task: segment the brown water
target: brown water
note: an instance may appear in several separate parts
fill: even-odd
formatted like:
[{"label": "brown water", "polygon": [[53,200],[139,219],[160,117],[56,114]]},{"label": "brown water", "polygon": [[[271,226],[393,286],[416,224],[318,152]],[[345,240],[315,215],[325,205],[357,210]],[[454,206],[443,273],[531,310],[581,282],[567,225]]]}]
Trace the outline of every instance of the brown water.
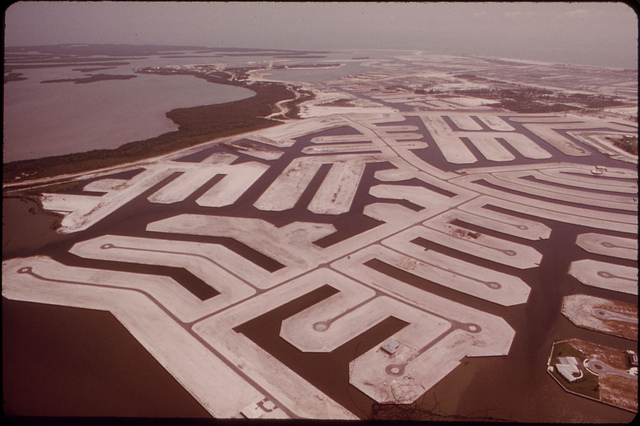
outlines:
[{"label": "brown water", "polygon": [[59,220],[59,216],[42,212],[34,201],[18,198],[3,198],[2,205],[3,209],[2,220],[2,258],[5,259],[30,255],[34,251],[50,243],[65,240],[64,236],[55,232],[55,227]]},{"label": "brown water", "polygon": [[98,311],[15,301],[2,298],[3,411],[9,416],[83,417],[131,417],[202,418],[211,416],[197,402],[135,339],[110,313]]}]

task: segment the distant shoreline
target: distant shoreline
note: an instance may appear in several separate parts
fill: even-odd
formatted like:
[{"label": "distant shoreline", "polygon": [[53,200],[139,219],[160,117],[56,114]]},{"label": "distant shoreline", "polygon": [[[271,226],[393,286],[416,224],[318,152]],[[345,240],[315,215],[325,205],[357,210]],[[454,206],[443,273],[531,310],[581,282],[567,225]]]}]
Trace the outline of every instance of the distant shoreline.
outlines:
[{"label": "distant shoreline", "polygon": [[244,87],[255,92],[256,96],[228,103],[174,109],[165,114],[179,126],[178,130],[160,135],[149,139],[131,142],[114,149],[102,149],[85,152],[27,160],[16,161],[3,164],[3,184],[24,182],[24,188],[28,188],[30,180],[57,176],[64,174],[86,172],[165,154],[215,139],[274,126],[281,122],[263,117],[272,115],[276,103],[289,100],[286,104],[289,108],[285,118],[297,118],[297,104],[309,99],[310,95],[299,97],[290,86],[277,82],[248,82],[241,79],[247,69],[237,69],[235,73],[217,73],[213,75],[206,75],[191,71],[172,72],[172,74],[190,74],[214,83]]},{"label": "distant shoreline", "polygon": [[73,78],[64,79],[46,80],[39,82],[42,84],[55,83],[72,82],[75,84],[83,84],[97,82],[101,81],[118,80],[126,80],[138,77],[135,75],[124,75],[102,74],[96,74],[87,77]]}]

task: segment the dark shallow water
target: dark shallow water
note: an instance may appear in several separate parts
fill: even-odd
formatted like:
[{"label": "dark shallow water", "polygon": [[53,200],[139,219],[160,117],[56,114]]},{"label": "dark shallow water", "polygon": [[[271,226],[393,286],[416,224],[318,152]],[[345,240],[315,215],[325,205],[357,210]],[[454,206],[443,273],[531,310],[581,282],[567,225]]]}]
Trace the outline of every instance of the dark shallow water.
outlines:
[{"label": "dark shallow water", "polygon": [[2,203],[3,210],[2,219],[2,258],[5,259],[30,255],[34,251],[48,244],[64,240],[65,236],[55,232],[55,227],[59,220],[59,216],[41,211],[36,202],[21,198],[3,198]]},{"label": "dark shallow water", "polygon": [[106,312],[8,300],[2,297],[3,413],[11,416],[82,417],[130,417],[203,418],[211,416],[137,341],[110,313]]}]

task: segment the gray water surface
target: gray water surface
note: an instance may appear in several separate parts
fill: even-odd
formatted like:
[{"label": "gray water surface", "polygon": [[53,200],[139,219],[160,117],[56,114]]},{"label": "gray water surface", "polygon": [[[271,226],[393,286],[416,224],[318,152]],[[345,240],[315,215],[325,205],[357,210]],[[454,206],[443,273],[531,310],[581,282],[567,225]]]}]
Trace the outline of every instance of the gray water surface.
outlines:
[{"label": "gray water surface", "polygon": [[245,88],[211,83],[193,76],[177,75],[134,74],[130,65],[95,73],[138,76],[127,80],[110,80],[81,84],[70,82],[40,83],[46,80],[80,78],[86,76],[68,67],[20,70],[28,80],[11,82],[4,85],[4,112],[3,163],[102,149],[116,148],[126,143],[155,137],[161,134],[177,130],[178,126],[164,114],[173,109],[231,102],[255,96],[255,92]]}]

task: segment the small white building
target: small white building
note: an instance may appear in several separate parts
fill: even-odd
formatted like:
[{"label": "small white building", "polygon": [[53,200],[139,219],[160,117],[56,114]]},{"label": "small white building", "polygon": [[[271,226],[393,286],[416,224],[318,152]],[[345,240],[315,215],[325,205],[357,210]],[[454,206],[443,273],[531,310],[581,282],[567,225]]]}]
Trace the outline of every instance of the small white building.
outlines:
[{"label": "small white building", "polygon": [[390,355],[391,355],[395,354],[397,349],[400,345],[395,341],[391,339],[382,345],[381,344],[381,349],[388,353]]},{"label": "small white building", "polygon": [[576,365],[576,367],[579,363],[579,361],[574,357],[559,357],[558,360],[560,364]]},{"label": "small white building", "polygon": [[578,380],[583,377],[583,373],[581,371],[578,366],[579,364],[578,360],[574,357],[559,357],[558,360],[559,363],[554,366],[558,372],[567,382],[572,383]]}]

